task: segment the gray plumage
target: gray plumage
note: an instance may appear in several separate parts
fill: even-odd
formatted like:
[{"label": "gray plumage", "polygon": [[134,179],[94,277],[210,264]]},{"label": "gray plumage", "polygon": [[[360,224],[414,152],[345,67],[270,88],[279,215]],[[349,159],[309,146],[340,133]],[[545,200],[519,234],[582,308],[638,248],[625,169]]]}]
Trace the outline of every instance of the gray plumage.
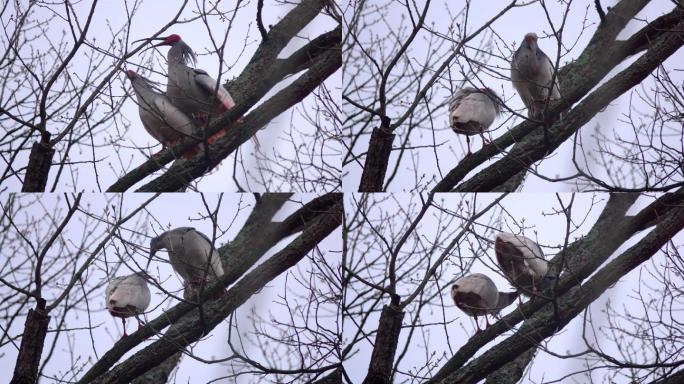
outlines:
[{"label": "gray plumage", "polygon": [[476,318],[476,323],[479,331],[479,325],[477,321],[477,316],[484,316],[489,326],[487,315],[496,315],[504,308],[512,303],[519,294],[516,292],[499,292],[494,282],[488,276],[479,273],[475,273],[463,277],[457,280],[451,287],[451,296],[456,306],[469,316]]},{"label": "gray plumage", "polygon": [[552,86],[551,82],[553,77],[554,69],[553,64],[549,58],[537,45],[537,35],[534,33],[528,33],[518,49],[515,53],[511,62],[511,78],[513,85],[527,108],[529,117],[536,117],[542,112],[548,98],[552,102],[561,98],[557,75]]},{"label": "gray plumage", "polygon": [[205,71],[200,69],[196,69],[190,66],[195,64],[195,55],[193,51],[179,36],[174,34],[167,37],[159,45],[171,45],[167,55],[168,65],[168,75],[167,94],[172,103],[185,113],[194,118],[196,123],[205,122],[208,116],[220,114],[234,107],[235,103],[229,92]]},{"label": "gray plumage", "polygon": [[470,141],[468,136],[479,134],[483,135],[484,131],[491,126],[495,119],[501,113],[501,106],[495,93],[489,88],[478,89],[471,87],[464,87],[457,92],[452,98],[449,103],[449,110],[450,126],[455,133],[466,135],[468,147],[468,153],[470,153]]},{"label": "gray plumage", "polygon": [[548,262],[545,260],[544,255],[539,246],[533,241],[525,236],[508,233],[500,233],[495,240],[495,250],[497,261],[505,275],[513,285],[521,290],[523,294],[528,295],[541,289],[545,289],[553,280],[546,279],[548,271]]},{"label": "gray plumage", "polygon": [[105,301],[107,309],[112,316],[121,318],[123,325],[123,337],[127,336],[125,325],[125,319],[129,317],[136,317],[144,312],[150,304],[151,298],[151,294],[143,273],[138,273],[125,276],[121,276],[112,278],[105,291]]},{"label": "gray plumage", "polygon": [[[144,127],[149,134],[162,144],[163,148],[175,145],[181,140],[186,137],[191,136],[196,129],[195,125],[191,119],[171,102],[168,97],[156,89],[152,83],[147,79],[139,75],[135,71],[129,70],[126,73],[128,78],[131,82],[137,98],[139,109],[139,114]],[[185,153],[183,157],[190,158],[199,151],[202,147],[196,147]]]},{"label": "gray plumage", "polygon": [[150,258],[152,258],[159,249],[167,249],[169,256],[169,260],[173,268],[182,278],[187,284],[200,284],[206,281],[212,281],[224,274],[218,250],[212,246],[211,240],[204,234],[191,227],[180,227],[163,233],[157,237],[152,239],[150,243]]}]

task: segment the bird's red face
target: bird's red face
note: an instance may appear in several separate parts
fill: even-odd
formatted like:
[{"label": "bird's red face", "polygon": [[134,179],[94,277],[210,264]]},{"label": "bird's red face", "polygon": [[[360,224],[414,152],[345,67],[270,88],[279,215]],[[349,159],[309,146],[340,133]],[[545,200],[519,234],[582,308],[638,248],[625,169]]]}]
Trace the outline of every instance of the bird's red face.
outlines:
[{"label": "bird's red face", "polygon": [[181,40],[180,36],[176,34],[172,34],[165,38],[163,38],[163,41],[157,44],[156,45],[156,46],[160,46],[169,45],[171,46]]},{"label": "bird's red face", "polygon": [[131,70],[127,70],[126,73],[128,79],[132,80],[136,78],[137,77],[137,73],[135,71]]},{"label": "bird's red face", "polygon": [[527,34],[526,34],[524,39],[528,46],[531,47],[537,44],[538,37],[537,36],[535,33],[529,33]]}]

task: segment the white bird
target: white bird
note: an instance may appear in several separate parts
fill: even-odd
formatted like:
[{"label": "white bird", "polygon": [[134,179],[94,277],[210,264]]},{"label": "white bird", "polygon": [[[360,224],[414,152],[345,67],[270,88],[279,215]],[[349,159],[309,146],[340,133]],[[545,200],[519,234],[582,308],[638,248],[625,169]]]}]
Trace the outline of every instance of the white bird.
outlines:
[{"label": "white bird", "polygon": [[486,321],[487,327],[490,325],[488,320],[487,315],[496,315],[499,311],[512,303],[518,295],[518,292],[499,292],[495,284],[488,276],[479,273],[475,273],[460,278],[451,286],[451,296],[456,306],[468,315],[475,318],[478,334],[481,330],[476,318],[479,316],[484,316]]},{"label": "white bird", "polygon": [[[158,90],[156,90],[154,85],[149,80],[132,70],[126,70],[127,77],[131,82],[137,97],[139,109],[139,114],[144,127],[149,134],[162,144],[162,150],[170,146],[175,145],[185,137],[192,136],[196,129],[195,125],[191,119],[179,109],[171,103],[168,97]],[[201,144],[186,151],[183,155],[184,158],[191,158],[202,150]]]},{"label": "white bird", "polygon": [[142,323],[138,316],[144,312],[150,304],[151,296],[144,274],[139,272],[131,275],[115,277],[111,280],[105,291],[106,306],[109,312],[112,316],[121,318],[123,326],[123,337],[127,336],[125,323],[125,319],[129,317],[134,317],[138,320],[139,326]]},{"label": "white bird", "polygon": [[[203,127],[211,116],[217,116],[233,108],[235,103],[230,93],[204,70],[194,68],[189,65],[196,65],[196,55],[189,45],[184,42],[179,35],[173,34],[163,38],[158,38],[161,42],[154,46],[170,46],[167,56],[168,66],[168,73],[167,94],[173,104],[186,114],[192,117],[196,125]],[[225,134],[225,129],[211,136],[208,141],[212,143]]]},{"label": "white bird", "polygon": [[469,136],[479,134],[485,142],[484,131],[491,126],[495,119],[500,113],[501,109],[500,103],[495,92],[488,88],[478,89],[471,87],[464,87],[455,94],[450,101],[449,108],[450,125],[455,133],[466,135],[466,139],[468,148],[468,155],[471,155]]},{"label": "white bird", "polygon": [[165,232],[150,241],[150,260],[159,249],[167,249],[169,256],[169,260],[173,268],[183,279],[186,287],[195,291],[207,281],[213,281],[224,274],[218,250],[212,246],[211,240],[204,234],[192,227],[180,227]]},{"label": "white bird", "polygon": [[528,111],[528,117],[537,117],[543,110],[548,99],[552,102],[561,98],[557,75],[553,84],[551,82],[553,78],[554,70],[553,64],[547,55],[538,47],[537,42],[538,38],[535,33],[527,33],[518,49],[515,53],[511,62],[511,79],[514,87],[520,96]]},{"label": "white bird", "polygon": [[516,235],[509,233],[501,233],[496,237],[495,244],[495,250],[497,261],[505,275],[512,284],[528,296],[539,291],[539,288],[544,289],[551,281],[547,279],[548,267],[548,262],[545,260],[544,255],[537,243],[526,237],[521,235]]}]

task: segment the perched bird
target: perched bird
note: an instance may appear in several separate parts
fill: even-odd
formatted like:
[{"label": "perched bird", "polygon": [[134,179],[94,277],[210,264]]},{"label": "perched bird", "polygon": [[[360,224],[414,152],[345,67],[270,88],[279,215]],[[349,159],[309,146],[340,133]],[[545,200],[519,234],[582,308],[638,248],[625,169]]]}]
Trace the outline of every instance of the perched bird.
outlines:
[{"label": "perched bird", "polygon": [[[233,108],[235,103],[230,93],[204,70],[194,68],[190,66],[196,64],[196,55],[189,45],[184,42],[179,35],[173,34],[163,38],[158,39],[163,41],[154,46],[170,46],[167,56],[168,66],[168,75],[167,94],[173,104],[186,114],[192,117],[196,125],[204,126],[210,117],[219,115]],[[226,133],[224,129],[209,137],[211,144]]]},{"label": "perched bird", "polygon": [[[188,116],[175,106],[171,102],[168,97],[158,90],[149,80],[132,70],[126,70],[127,77],[131,82],[137,97],[139,109],[139,114],[144,127],[149,134],[162,144],[162,150],[168,147],[175,145],[184,138],[192,135],[196,130],[194,123]],[[183,154],[184,159],[190,158],[197,154],[202,149],[201,144],[190,149]]]},{"label": "perched bird", "polygon": [[122,338],[127,336],[125,323],[125,319],[129,317],[136,317],[140,327],[141,321],[138,316],[144,312],[150,303],[151,295],[143,273],[139,272],[131,275],[115,277],[111,280],[105,291],[106,306],[109,312],[112,316],[121,318],[123,326],[123,334]]},{"label": "perched bird", "polygon": [[468,155],[471,155],[469,135],[480,134],[484,142],[484,131],[489,128],[497,116],[501,111],[501,106],[499,101],[495,92],[488,88],[477,89],[472,87],[464,87],[455,94],[450,101],[449,106],[449,111],[450,123],[452,130],[458,134],[466,135],[466,139],[468,148]]},{"label": "perched bird", "polygon": [[505,275],[514,286],[521,290],[523,294],[529,296],[533,293],[537,293],[540,289],[545,289],[552,281],[547,277],[548,269],[548,263],[545,259],[543,253],[538,245],[530,239],[521,235],[516,235],[509,233],[501,233],[496,237],[495,244],[495,250],[497,261]]},{"label": "perched bird", "polygon": [[218,250],[212,246],[211,240],[204,234],[192,227],[180,227],[165,232],[150,241],[150,260],[159,249],[167,249],[169,256],[169,260],[173,269],[183,278],[185,287],[197,293],[205,282],[215,280],[224,274]]},{"label": "perched bird", "polygon": [[520,96],[528,111],[528,117],[537,117],[544,109],[547,100],[555,101],[561,98],[557,75],[553,84],[551,83],[553,78],[554,68],[553,64],[547,55],[538,47],[537,42],[538,38],[535,33],[527,33],[518,49],[515,53],[511,62],[511,78],[514,87]]},{"label": "perched bird", "polygon": [[475,317],[478,334],[481,330],[476,318],[479,316],[484,316],[486,321],[487,327],[490,325],[488,320],[487,315],[496,315],[499,311],[512,303],[518,295],[518,292],[499,292],[496,286],[492,280],[484,274],[474,273],[463,277],[457,280],[451,287],[451,296],[456,306],[469,316]]}]

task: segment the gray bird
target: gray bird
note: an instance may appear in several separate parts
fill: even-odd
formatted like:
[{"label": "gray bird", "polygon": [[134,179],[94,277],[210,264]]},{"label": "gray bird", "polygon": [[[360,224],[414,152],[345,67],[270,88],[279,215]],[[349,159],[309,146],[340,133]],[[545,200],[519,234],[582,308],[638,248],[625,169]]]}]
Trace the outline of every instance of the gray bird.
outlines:
[{"label": "gray bird", "polygon": [[212,246],[211,240],[204,234],[192,227],[180,227],[165,232],[150,241],[150,260],[159,249],[167,249],[169,256],[169,260],[173,268],[182,278],[186,287],[195,291],[207,281],[215,280],[224,274],[218,250]]},{"label": "gray bird", "polygon": [[554,69],[553,64],[547,55],[538,47],[537,42],[538,38],[535,33],[528,33],[518,49],[515,53],[511,62],[511,78],[514,87],[520,96],[528,111],[528,117],[538,117],[543,110],[548,98],[552,102],[561,98],[557,75],[552,86],[551,82],[553,77]]},{"label": "gray bird", "polygon": [[[175,145],[184,138],[192,135],[196,129],[194,123],[188,116],[175,106],[171,102],[168,97],[158,90],[149,80],[132,70],[126,70],[127,77],[131,82],[138,100],[139,114],[144,127],[149,134],[162,144],[162,150],[168,147]],[[183,157],[187,159],[192,157],[202,149],[201,144],[192,148],[184,153]]]},{"label": "gray bird", "polygon": [[466,135],[468,151],[469,156],[471,153],[469,136],[479,134],[485,143],[484,131],[491,126],[496,117],[501,113],[501,105],[495,92],[488,88],[477,89],[472,87],[464,87],[455,94],[450,101],[449,108],[450,125],[455,133]]},{"label": "gray bird", "polygon": [[129,317],[134,317],[138,320],[139,326],[142,323],[138,316],[144,312],[150,304],[151,296],[148,286],[143,273],[130,274],[132,275],[115,277],[111,280],[105,291],[105,296],[106,306],[110,314],[114,317],[118,317],[122,319],[123,329],[123,334],[122,338],[127,336],[126,330],[125,319]]},{"label": "gray bird", "polygon": [[[203,126],[210,116],[217,116],[233,108],[235,103],[230,93],[204,70],[194,68],[189,65],[197,63],[194,51],[176,33],[164,38],[158,38],[163,41],[154,46],[170,46],[167,56],[168,66],[168,75],[167,94],[173,104],[186,114],[192,117],[196,125]],[[225,130],[221,130],[207,140],[212,143],[225,134]]]},{"label": "gray bird", "polygon": [[463,277],[457,280],[451,287],[451,296],[456,306],[468,315],[475,318],[477,329],[477,333],[481,332],[477,318],[479,316],[484,316],[486,321],[487,327],[490,325],[488,320],[487,315],[496,315],[502,309],[514,302],[519,292],[499,292],[495,284],[488,276],[479,273],[475,273]]},{"label": "gray bird", "polygon": [[528,296],[548,287],[552,281],[547,275],[548,271],[548,262],[545,260],[544,255],[539,246],[533,241],[525,236],[508,233],[500,233],[495,240],[495,250],[497,261],[502,270],[513,286],[517,287],[524,294]]}]

